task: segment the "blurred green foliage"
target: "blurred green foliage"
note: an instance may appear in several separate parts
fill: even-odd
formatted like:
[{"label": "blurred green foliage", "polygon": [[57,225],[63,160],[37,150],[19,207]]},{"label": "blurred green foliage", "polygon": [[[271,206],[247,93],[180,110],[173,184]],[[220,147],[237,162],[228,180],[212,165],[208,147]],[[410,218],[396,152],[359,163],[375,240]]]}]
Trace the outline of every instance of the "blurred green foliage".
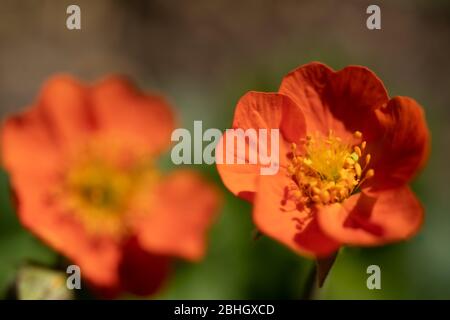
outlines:
[{"label": "blurred green foliage", "polygon": [[57,255],[50,249],[45,246],[41,243],[21,226],[15,214],[15,210],[12,208],[11,193],[9,187],[8,177],[4,171],[0,169],[0,298],[5,297],[9,290],[13,289],[18,269],[27,262],[46,264],[50,266],[56,263]]}]

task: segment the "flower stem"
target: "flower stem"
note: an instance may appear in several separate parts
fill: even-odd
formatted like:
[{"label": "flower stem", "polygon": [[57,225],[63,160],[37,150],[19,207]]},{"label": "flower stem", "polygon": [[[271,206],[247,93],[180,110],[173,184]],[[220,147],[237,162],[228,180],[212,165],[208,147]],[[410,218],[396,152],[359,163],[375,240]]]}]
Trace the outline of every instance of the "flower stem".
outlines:
[{"label": "flower stem", "polygon": [[303,300],[314,300],[315,298],[316,293],[317,289],[317,275],[316,277],[317,271],[316,264],[313,262],[311,266],[307,277],[305,281],[304,288],[301,298]]}]

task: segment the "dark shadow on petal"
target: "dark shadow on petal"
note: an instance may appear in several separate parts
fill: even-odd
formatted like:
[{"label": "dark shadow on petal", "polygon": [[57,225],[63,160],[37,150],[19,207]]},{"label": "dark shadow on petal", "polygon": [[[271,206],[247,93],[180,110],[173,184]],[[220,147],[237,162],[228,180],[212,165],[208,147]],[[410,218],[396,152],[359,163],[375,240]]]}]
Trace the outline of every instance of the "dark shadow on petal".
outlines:
[{"label": "dark shadow on petal", "polygon": [[377,200],[377,198],[369,196],[363,193],[362,193],[357,202],[355,206],[348,215],[348,216],[344,223],[344,227],[348,228],[361,229],[375,236],[381,237],[384,232],[381,226],[375,224],[370,221],[372,211]]},{"label": "dark shadow on petal", "polygon": [[327,256],[333,253],[339,248],[339,244],[332,239],[325,235],[319,226],[316,218],[312,218],[304,227],[300,232],[296,234],[294,238],[295,242],[305,250],[313,252],[318,256]]},{"label": "dark shadow on petal", "polygon": [[251,203],[253,203],[254,202],[255,192],[245,191],[241,191],[243,192],[239,192],[238,197],[247,201]]}]

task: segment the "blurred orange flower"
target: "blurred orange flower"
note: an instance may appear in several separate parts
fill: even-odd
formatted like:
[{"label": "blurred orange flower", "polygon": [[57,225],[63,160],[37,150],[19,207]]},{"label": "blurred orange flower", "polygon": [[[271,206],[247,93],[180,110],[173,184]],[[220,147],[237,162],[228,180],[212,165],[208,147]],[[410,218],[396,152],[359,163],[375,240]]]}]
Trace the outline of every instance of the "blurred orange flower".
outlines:
[{"label": "blurred orange flower", "polygon": [[157,157],[169,146],[171,133],[174,128],[174,117],[170,107],[162,97],[140,93],[129,81],[119,77],[110,77],[92,86],[85,86],[69,76],[57,76],[46,83],[37,101],[27,111],[7,119],[2,128],[1,135],[3,164],[11,176],[11,182],[18,201],[18,214],[23,225],[79,266],[84,277],[101,292],[113,295],[123,290],[142,295],[150,294],[160,287],[168,272],[170,257],[179,257],[191,260],[199,260],[205,252],[205,234],[211,223],[218,205],[218,191],[193,172],[182,170],[165,175],[158,170],[156,164]]},{"label": "blurred orange flower", "polygon": [[322,63],[309,63],[291,72],[283,80],[278,93],[249,92],[238,102],[232,127],[245,129],[280,129],[280,169],[276,175],[260,176],[259,164],[218,164],[218,170],[224,183],[233,193],[254,203],[253,214],[254,221],[260,231],[274,238],[302,255],[319,258],[330,256],[342,245],[375,246],[410,238],[418,231],[423,221],[423,208],[407,185],[425,162],[429,152],[429,133],[422,108],[413,99],[406,97],[389,98],[381,80],[369,69],[358,66],[350,66],[336,72]]}]

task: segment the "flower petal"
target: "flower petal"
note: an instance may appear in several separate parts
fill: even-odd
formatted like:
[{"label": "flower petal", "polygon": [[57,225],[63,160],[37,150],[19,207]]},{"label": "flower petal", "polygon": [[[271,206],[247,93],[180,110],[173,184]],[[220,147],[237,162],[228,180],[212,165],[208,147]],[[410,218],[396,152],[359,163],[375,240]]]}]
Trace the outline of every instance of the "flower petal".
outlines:
[{"label": "flower petal", "polygon": [[30,230],[50,246],[64,255],[80,267],[83,276],[96,287],[107,288],[115,288],[118,284],[118,275],[117,270],[121,254],[119,245],[107,238],[94,237],[88,234],[80,223],[70,214],[60,209],[58,205],[58,199],[54,199],[52,195],[47,192],[52,189],[55,181],[46,176],[23,174],[15,173],[11,180],[18,199],[18,215],[23,225]]},{"label": "flower petal", "polygon": [[58,75],[49,80],[42,89],[40,96],[38,100],[37,107],[47,120],[47,124],[53,129],[53,139],[57,140],[65,147],[69,147],[74,146],[79,143],[83,143],[87,138],[96,128],[96,124],[89,101],[88,88],[73,78],[67,75]]},{"label": "flower petal", "polygon": [[343,138],[357,130],[369,135],[373,129],[371,124],[376,120],[372,111],[388,102],[388,97],[384,86],[380,79],[371,71],[365,67],[355,66],[350,66],[336,72],[323,64],[314,62],[302,66],[291,72],[283,79],[279,92],[289,96],[301,107],[306,119],[308,133],[314,133],[319,132],[326,135],[331,130]]},{"label": "flower petal", "polygon": [[427,126],[423,110],[419,104],[411,98],[405,97],[395,97],[389,101],[386,107],[376,110],[379,128],[379,138],[369,144],[369,152],[371,152],[373,159],[371,167],[375,169],[375,177],[367,184],[377,189],[390,188],[400,186],[409,182],[423,166],[428,157],[430,148],[430,135]]},{"label": "flower petal", "polygon": [[[261,173],[261,168],[269,165],[262,164],[260,155],[264,154],[271,157],[271,163],[277,162],[279,167],[285,165],[287,161],[287,155],[290,150],[290,142],[298,142],[305,137],[305,120],[299,107],[295,105],[289,97],[275,93],[249,92],[241,98],[236,108],[233,124],[233,129],[252,129],[256,130],[254,139],[246,139],[245,150],[238,150],[239,145],[234,139],[239,136],[237,131],[226,131],[216,149],[217,167],[222,180],[229,190],[235,194],[250,200],[256,190],[257,178]],[[270,129],[279,129],[279,157],[271,154],[272,139]],[[267,144],[262,141],[258,129],[267,129]],[[248,157],[250,151],[259,156],[253,161]],[[265,150],[260,149],[259,143],[267,146]],[[227,142],[233,138],[234,142],[227,147]],[[238,164],[240,159],[244,164]],[[274,162],[273,155],[277,158]]]},{"label": "flower petal", "polygon": [[174,116],[169,105],[164,98],[154,95],[143,94],[136,89],[131,82],[122,77],[112,76],[100,82],[93,87],[91,98],[92,103],[95,109],[95,115],[102,133],[112,139],[121,141],[127,143],[132,143],[139,146],[143,146],[153,153],[159,153],[165,150],[170,144],[170,138],[175,125]]},{"label": "flower petal", "polygon": [[155,201],[150,212],[145,217],[136,220],[134,226],[142,247],[147,251],[159,254],[179,256],[191,260],[199,260],[204,255],[206,244],[206,234],[214,218],[219,201],[218,192],[195,173],[185,170],[172,173],[166,177],[156,192]]},{"label": "flower petal", "polygon": [[[297,253],[312,257],[327,257],[339,248],[339,244],[323,233],[314,217],[309,221],[305,220],[307,213],[299,211],[292,203],[285,203],[287,189],[292,181],[287,176],[286,172],[280,172],[278,175],[261,177],[259,183],[254,205],[253,218],[256,225],[261,232],[273,238],[286,245]],[[307,225],[299,229],[299,225],[303,219]]]},{"label": "flower petal", "polygon": [[307,125],[308,132],[321,132],[327,134],[332,127],[333,119],[331,114],[323,100],[323,93],[330,78],[334,71],[323,63],[313,62],[301,66],[287,74],[283,79],[280,87],[279,92],[288,96],[302,109]]},{"label": "flower petal", "polygon": [[374,110],[381,107],[387,103],[389,98],[386,90],[381,80],[372,71],[365,67],[359,66],[349,66],[331,75],[324,92],[324,96],[327,104],[333,116],[337,121],[341,121],[347,131],[351,133],[358,131],[362,131],[366,139],[370,139],[373,134],[375,118],[374,115]]},{"label": "flower petal", "polygon": [[373,194],[358,193],[345,200],[342,204],[337,203],[327,206],[325,206],[318,210],[318,220],[321,227],[329,236],[344,244],[369,246],[380,245],[407,239],[416,234],[423,222],[423,208],[409,187],[405,186],[400,188],[383,191]]},{"label": "flower petal", "polygon": [[46,171],[52,171],[60,165],[61,159],[60,149],[51,133],[51,129],[42,118],[42,114],[37,109],[32,109],[21,114],[8,118],[4,123],[1,130],[1,145],[2,165],[11,172],[17,170],[29,172],[33,172],[37,170],[41,172]]}]

